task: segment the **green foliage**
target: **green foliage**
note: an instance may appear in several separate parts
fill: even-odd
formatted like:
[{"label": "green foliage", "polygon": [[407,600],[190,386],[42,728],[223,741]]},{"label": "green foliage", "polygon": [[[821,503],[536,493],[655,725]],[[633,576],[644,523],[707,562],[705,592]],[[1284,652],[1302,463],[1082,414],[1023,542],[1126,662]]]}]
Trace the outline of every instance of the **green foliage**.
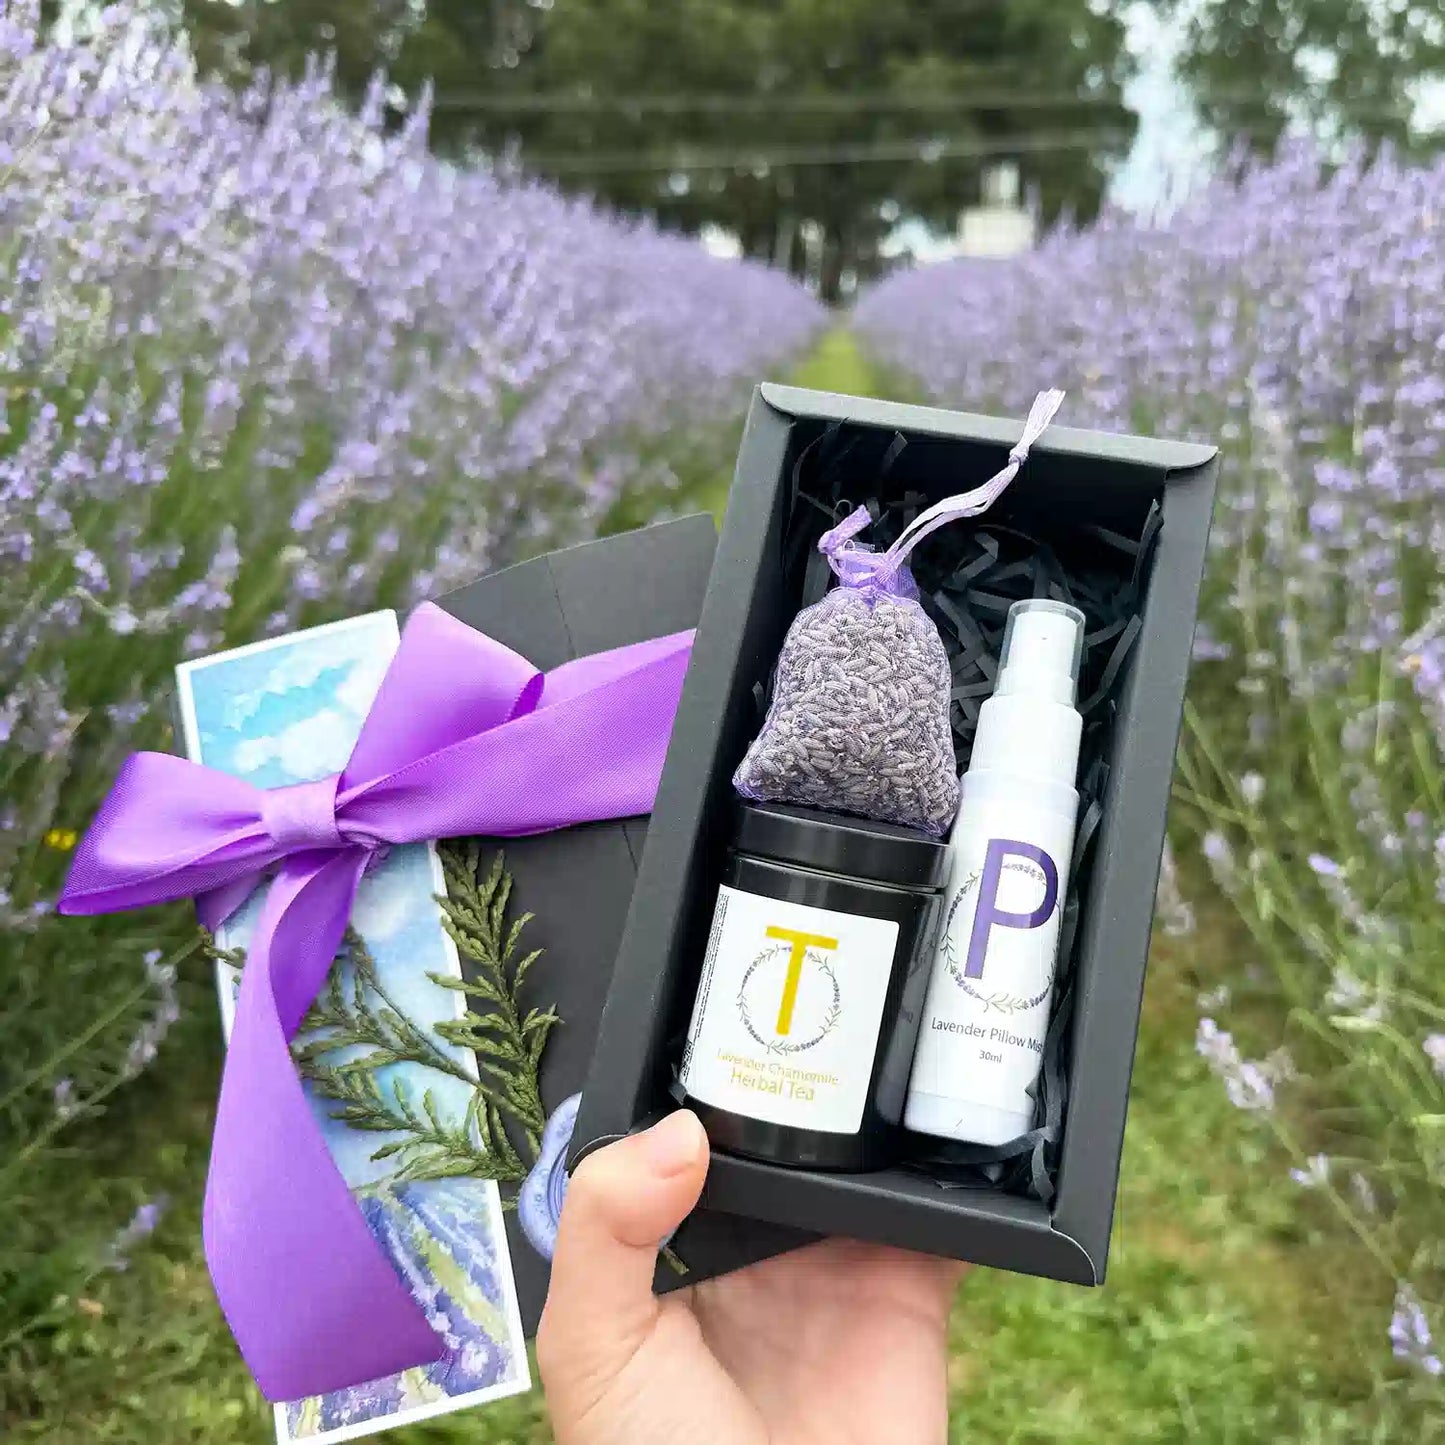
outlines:
[{"label": "green foliage", "polygon": [[[549,1034],[560,1020],[554,1009],[523,1008],[519,994],[539,949],[517,957],[522,933],[533,914],[507,919],[512,883],[499,852],[484,877],[479,875],[480,844],[473,840],[439,844],[448,893],[438,896],[444,927],[476,970],[473,980],[429,973],[432,982],[483,1004],[428,1030],[409,1018],[386,990],[364,939],[350,927],[324,990],[313,1003],[292,1045],[298,1071],[332,1107],[331,1116],[357,1130],[393,1135],[370,1155],[373,1161],[393,1160],[400,1181],[469,1176],[514,1185],[522,1181],[537,1156],[546,1116],[539,1089],[540,1064]],[[472,1092],[462,1119],[447,1119],[429,1088],[417,1096],[405,1081],[378,1073],[397,1064],[410,1064],[459,1081]],[[219,950],[207,934],[203,948],[210,957],[237,969],[244,965],[244,950]],[[475,1055],[477,1075],[432,1037],[432,1032],[447,1043]],[[508,1137],[508,1119],[527,1144],[524,1156]]]},{"label": "green foliage", "polygon": [[[320,1079],[330,1074],[371,1072],[391,1064],[410,1062],[445,1073],[470,1084],[473,1078],[455,1058],[437,1047],[427,1033],[404,1015],[385,990],[376,973],[374,959],[361,936],[348,927],[338,965],[351,965],[351,988],[347,990],[344,966],[333,967],[327,989],[317,999],[306,1017],[292,1053],[307,1078]],[[334,1066],[325,1062],[326,1056],[353,1046],[366,1050]]]},{"label": "green foliage", "polygon": [[1126,64],[1118,18],[1080,0],[1029,0],[1004,6],[960,6],[952,0],[786,0],[783,4],[593,0],[554,7],[541,21],[533,50],[514,69],[485,73],[454,90],[441,85],[440,140],[517,147],[525,164],[629,208],[650,210],[690,230],[711,222],[737,233],[747,254],[804,270],[814,235],[823,296],[833,300],[847,274],[868,275],[877,266],[877,246],[901,214],[953,226],[961,207],[977,198],[988,155],[1016,156],[1049,216],[1067,205],[1088,214],[1098,202],[1108,161],[1126,149],[1134,124],[1119,95]]},{"label": "green foliage", "polygon": [[318,50],[329,50],[334,57],[338,80],[350,93],[359,94],[409,22],[412,7],[403,0],[285,0],[281,3],[235,3],[231,0],[178,0],[178,6],[200,62],[208,70],[244,77],[262,65],[281,75],[298,76]]},{"label": "green foliage", "polygon": [[527,1168],[508,1142],[494,1111],[479,1092],[474,1095],[461,1121],[452,1125],[441,1117],[431,1090],[424,1090],[419,1107],[410,1091],[401,1081],[383,1089],[372,1074],[340,1072],[321,1089],[323,1096],[342,1105],[332,1115],[355,1129],[402,1133],[404,1138],[385,1144],[370,1156],[376,1161],[395,1158],[397,1180],[423,1180],[462,1176],[494,1180],[500,1183],[521,1183]]},{"label": "green foliage", "polygon": [[984,169],[992,157],[1015,158],[1049,218],[1066,208],[1087,215],[1098,205],[1109,165],[1127,150],[1135,125],[1120,92],[1129,67],[1117,7],[1084,0],[1014,0],[1006,6],[939,0],[572,0],[550,6],[441,0],[414,7],[303,0],[237,12],[212,0],[187,0],[187,20],[206,58],[241,55],[295,69],[310,43],[335,46],[340,79],[357,96],[378,64],[412,97],[435,85],[434,144],[453,153],[477,146],[517,156],[531,169],[692,231],[713,223],[737,234],[747,255],[775,259],[798,274],[816,267],[825,299],[836,299],[846,278],[876,271],[879,244],[900,216],[915,216],[952,228],[962,207],[978,199]]},{"label": "green foliage", "polygon": [[461,1019],[440,1024],[436,1030],[444,1039],[475,1052],[481,1073],[480,1088],[497,1109],[518,1123],[535,1158],[546,1119],[538,1082],[540,1061],[549,1035],[560,1020],[553,1007],[522,1009],[521,992],[527,972],[541,950],[517,957],[521,932],[534,915],[524,914],[507,924],[506,913],[512,885],[499,853],[484,879],[478,876],[479,844],[472,842],[442,844],[441,853],[448,894],[440,899],[446,927],[461,955],[475,966],[475,977],[459,979],[430,975],[437,983],[484,1003],[482,1011],[469,1009]]},{"label": "green foliage", "polygon": [[[406,1017],[383,988],[364,940],[350,929],[339,964],[350,963],[350,988],[342,966],[333,967],[330,983],[309,1012],[293,1050],[298,1068],[322,1098],[336,1105],[331,1116],[355,1129],[397,1135],[371,1154],[373,1161],[395,1160],[397,1179],[416,1180],[468,1176],[518,1184],[529,1168],[509,1142],[486,1079],[479,1083],[455,1056],[438,1047],[425,1030]],[[444,1119],[430,1088],[423,1091],[419,1102],[404,1081],[378,1079],[377,1070],[399,1063],[412,1063],[462,1081],[473,1093],[461,1121]]]},{"label": "green foliage", "polygon": [[1195,92],[1201,114],[1225,138],[1242,137],[1256,150],[1268,152],[1292,119],[1314,123],[1328,134],[1423,145],[1427,138],[1411,129],[1419,83],[1445,78],[1445,32],[1438,4],[1404,0],[1399,3],[1363,3],[1359,0],[1162,0],[1162,9],[1186,21],[1182,73]]},{"label": "green foliage", "polygon": [[[506,918],[512,882],[499,852],[484,878],[478,876],[480,846],[472,840],[439,845],[448,892],[439,898],[445,926],[461,953],[476,965],[477,977],[469,981],[434,973],[427,975],[438,985],[482,1002],[483,1007],[435,1025],[436,1036],[475,1055],[480,1074],[475,1075],[404,1013],[384,988],[364,940],[350,928],[327,987],[312,1005],[292,1049],[299,1070],[322,1098],[334,1105],[332,1116],[353,1129],[395,1135],[370,1155],[374,1161],[395,1160],[397,1179],[414,1180],[467,1176],[520,1184],[538,1153],[545,1116],[537,1077],[549,1032],[559,1021],[554,1009],[521,1009],[520,988],[540,949],[516,958],[521,936],[532,915]],[[461,1120],[447,1120],[429,1088],[418,1098],[403,1080],[378,1075],[378,1071],[406,1062],[463,1082],[473,1093]],[[528,1147],[524,1158],[508,1137],[505,1118],[517,1125]]]}]

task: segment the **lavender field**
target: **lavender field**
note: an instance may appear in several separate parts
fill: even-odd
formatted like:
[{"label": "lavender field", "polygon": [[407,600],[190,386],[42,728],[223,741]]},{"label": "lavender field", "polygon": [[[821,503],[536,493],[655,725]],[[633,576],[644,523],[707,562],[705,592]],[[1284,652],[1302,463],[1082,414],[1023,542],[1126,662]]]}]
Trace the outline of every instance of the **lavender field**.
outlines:
[{"label": "lavender field", "polygon": [[[71,849],[126,751],[168,746],[175,661],[378,606],[403,606],[528,552],[720,497],[750,386],[764,376],[1019,415],[1040,386],[1068,387],[1067,422],[1221,441],[1227,454],[1133,1101],[1109,1287],[1099,1292],[977,1271],[964,1286],[953,1328],[953,1434],[979,1444],[1291,1440],[1328,1445],[1441,1438],[1445,1265],[1445,408],[1445,169],[1384,158],[1328,167],[1303,150],[1222,178],[1163,223],[1112,215],[1007,262],[953,263],[898,274],[866,293],[844,328],[791,280],[508,174],[433,157],[425,106],[395,122],[379,81],[359,117],[343,108],[328,69],[237,93],[206,79],[139,1],[103,11],[93,32],[38,41],[38,0],[0,0],[0,981],[0,1437],[24,1445],[263,1445],[272,1423],[221,1322],[199,1252],[200,1198],[220,1057],[214,992],[187,909],[60,923],[51,913]],[[406,1445],[549,1439],[537,1395],[388,1436]]]},{"label": "lavender field", "polygon": [[[1296,1195],[1281,1224],[1296,1236],[1330,1239],[1338,1262],[1317,1281],[1376,1374],[1377,1401],[1440,1410],[1445,1311],[1445,631],[1445,167],[1357,157],[1331,167],[1306,148],[1217,180],[1163,224],[1110,215],[1084,232],[1060,231],[1033,253],[1006,263],[960,262],[902,275],[879,286],[860,305],[856,321],[870,352],[941,403],[1019,413],[1040,385],[1068,387],[1070,422],[1222,442],[1227,456],[1173,812],[1179,870],[1205,908],[1220,893],[1238,917],[1228,954],[1201,962],[1196,1049],[1241,1117],[1236,1155],[1252,1163],[1232,1202],[1286,1174]],[[1236,1161],[1218,1165],[1221,1193]]]},{"label": "lavender field", "polygon": [[[71,1408],[78,1377],[55,1373],[71,1323],[99,1319],[96,1292],[127,1265],[166,1212],[159,1179],[180,1213],[198,1202],[204,1146],[187,1131],[213,1100],[218,1032],[186,911],[61,925],[51,913],[69,853],[126,750],[168,744],[171,672],[177,660],[381,605],[405,606],[516,557],[604,530],[618,516],[679,507],[730,463],[737,425],[755,380],[786,365],[822,324],[822,309],[794,282],[525,181],[431,157],[424,107],[388,128],[379,81],[360,116],[345,111],[321,62],[300,83],[255,84],[242,95],[203,77],[142,3],[105,9],[88,34],[58,33],[40,45],[38,4],[9,0],[0,9],[0,910],[6,994],[0,1040],[0,1434]],[[143,1438],[194,1438],[181,1418],[153,1422]],[[190,1228],[180,1293],[203,1283]],[[150,1172],[132,1172],[137,1136],[161,1151]],[[72,1206],[62,1228],[54,1203],[63,1194]],[[164,1312],[143,1327],[165,1339]]]}]

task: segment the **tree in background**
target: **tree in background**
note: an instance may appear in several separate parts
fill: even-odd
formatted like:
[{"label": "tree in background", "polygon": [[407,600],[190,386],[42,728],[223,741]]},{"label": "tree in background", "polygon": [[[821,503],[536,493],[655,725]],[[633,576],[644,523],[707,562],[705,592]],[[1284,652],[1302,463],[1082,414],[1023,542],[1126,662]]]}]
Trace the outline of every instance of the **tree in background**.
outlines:
[{"label": "tree in background", "polygon": [[1182,75],[1193,91],[1202,117],[1224,138],[1244,138],[1257,151],[1268,152],[1291,122],[1302,122],[1330,137],[1393,141],[1411,150],[1432,143],[1414,125],[1420,85],[1445,79],[1445,11],[1438,0],[1193,0],[1155,0],[1161,10],[1183,23]]},{"label": "tree in background", "polygon": [[453,90],[438,85],[442,137],[450,134],[493,147],[513,147],[528,167],[691,229],[711,222],[736,234],[747,254],[801,267],[804,235],[819,243],[821,290],[834,299],[845,276],[866,274],[876,266],[879,243],[900,215],[951,227],[962,207],[977,199],[984,167],[1001,158],[1015,159],[1047,218],[1067,207],[1086,214],[1097,208],[1111,160],[1127,150],[1134,124],[1119,95],[1126,59],[1120,21],[1078,0],[763,0],[560,0],[539,25],[530,51],[519,65]]},{"label": "tree in background", "polygon": [[411,98],[431,81],[436,99],[434,145],[457,154],[478,148],[683,229],[715,225],[736,235],[745,253],[802,271],[810,256],[826,298],[878,268],[880,243],[901,217],[951,228],[962,208],[978,199],[984,170],[999,160],[1013,160],[1047,220],[1065,209],[1087,216],[1098,206],[1110,165],[1127,151],[1135,124],[1120,95],[1128,64],[1122,25],[1112,5],[1096,0],[592,0],[248,0],[183,0],[202,63],[234,69],[258,63],[293,72],[317,46],[335,49],[339,82],[355,95],[378,66]]},{"label": "tree in background", "polygon": [[434,76],[444,85],[474,84],[481,75],[484,84],[517,62],[531,43],[536,18],[551,5],[524,0],[152,0],[157,10],[179,10],[201,66],[241,79],[259,67],[295,77],[318,51],[333,56],[339,89],[356,98],[380,69],[397,80],[410,79],[412,92]]}]

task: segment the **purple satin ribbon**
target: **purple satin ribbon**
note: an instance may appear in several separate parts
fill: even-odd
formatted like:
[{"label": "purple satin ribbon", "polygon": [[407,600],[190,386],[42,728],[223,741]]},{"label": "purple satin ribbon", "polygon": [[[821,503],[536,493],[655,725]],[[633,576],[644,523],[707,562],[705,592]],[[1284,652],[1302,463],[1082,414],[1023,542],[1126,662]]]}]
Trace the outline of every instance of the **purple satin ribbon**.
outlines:
[{"label": "purple satin ribbon", "polygon": [[321,781],[268,790],[177,757],[143,752],[130,757],[77,850],[59,908],[69,914],[98,914],[193,896],[203,921],[214,928],[278,866],[248,950],[221,1085],[204,1208],[204,1246],[217,1295],[242,1353],[268,1400],[283,1401],[325,1393],[438,1359],[445,1345],[369,1231],[306,1101],[287,1046],[332,966],[366,864],[385,846],[457,836],[520,836],[651,811],[693,637],[685,632],[577,660],[544,675],[512,651],[426,603],[412,615],[345,769]]}]

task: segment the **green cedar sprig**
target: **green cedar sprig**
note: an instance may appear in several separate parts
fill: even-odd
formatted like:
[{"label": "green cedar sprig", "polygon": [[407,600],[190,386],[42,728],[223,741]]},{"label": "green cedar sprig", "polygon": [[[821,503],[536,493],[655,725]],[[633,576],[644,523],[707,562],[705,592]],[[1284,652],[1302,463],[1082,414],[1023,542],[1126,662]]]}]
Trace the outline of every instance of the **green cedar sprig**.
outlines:
[{"label": "green cedar sprig", "polygon": [[481,1088],[498,1109],[509,1116],[523,1132],[534,1159],[540,1149],[540,1137],[546,1121],[539,1085],[540,1061],[552,1030],[560,1021],[554,1007],[522,1009],[521,991],[525,976],[542,951],[536,949],[518,957],[521,934],[534,915],[528,913],[506,921],[512,883],[499,853],[484,877],[479,876],[480,847],[474,840],[444,844],[440,850],[448,894],[439,897],[444,925],[461,954],[474,965],[475,976],[469,980],[430,974],[435,983],[483,1003],[481,1012],[470,1007],[461,1018],[436,1025],[439,1037],[475,1052],[482,1077]]},{"label": "green cedar sprig", "polygon": [[[302,1074],[319,1084],[327,1072],[368,1073],[391,1064],[410,1062],[447,1074],[470,1086],[476,1081],[463,1065],[435,1044],[426,1031],[407,1018],[381,984],[370,949],[358,933],[348,926],[338,962],[349,959],[352,969],[349,998],[342,969],[333,966],[327,987],[313,1003],[291,1052]],[[326,1056],[346,1047],[362,1047],[366,1052],[334,1065],[324,1064]]]},{"label": "green cedar sprig", "polygon": [[316,1092],[337,1106],[331,1115],[354,1129],[398,1134],[371,1155],[372,1160],[396,1159],[396,1179],[405,1181],[467,1176],[493,1179],[500,1183],[520,1183],[527,1171],[479,1091],[473,1093],[462,1121],[451,1125],[440,1115],[432,1090],[424,1090],[419,1102],[402,1081],[383,1089],[370,1071],[314,1064],[309,1076]]},{"label": "green cedar sprig", "polygon": [[[334,969],[327,987],[314,1003],[292,1048],[298,1068],[319,1096],[336,1105],[331,1116],[358,1130],[396,1134],[371,1155],[373,1161],[395,1159],[398,1181],[470,1176],[517,1184],[525,1177],[528,1168],[511,1144],[495,1107],[472,1074],[402,1012],[380,982],[370,950],[356,931],[348,929],[341,954],[353,965],[349,991],[341,969]],[[417,1100],[404,1082],[378,1083],[376,1070],[395,1063],[413,1063],[462,1081],[472,1092],[462,1121],[449,1124],[443,1117],[429,1088]],[[358,1047],[366,1052],[338,1059],[337,1053]]]},{"label": "green cedar sprig", "polygon": [[[528,913],[507,921],[512,882],[499,852],[484,877],[479,876],[480,846],[474,839],[439,844],[447,894],[438,897],[446,928],[461,954],[476,967],[470,981],[430,973],[435,983],[479,1002],[482,1007],[432,1026],[442,1040],[474,1052],[481,1076],[475,1077],[406,1015],[382,987],[370,949],[354,930],[347,928],[340,957],[353,965],[349,989],[338,967],[308,1013],[292,1047],[299,1071],[334,1108],[333,1116],[354,1129],[395,1135],[370,1156],[375,1161],[395,1159],[399,1180],[425,1180],[464,1176],[517,1185],[537,1158],[546,1115],[539,1088],[539,1067],[551,1030],[561,1021],[554,1008],[523,1008],[521,986],[541,949],[518,955],[523,931],[534,915]],[[375,1070],[405,1061],[463,1080],[473,1091],[463,1120],[452,1125],[443,1118],[429,1089],[419,1099],[399,1080],[382,1087]],[[223,950],[203,931],[203,949],[209,957],[240,970],[245,960],[244,949]],[[526,1136],[525,1158],[508,1135],[507,1118]],[[673,1271],[686,1275],[687,1267],[670,1248],[661,1254]],[[358,1048],[366,1052],[337,1060],[336,1053]],[[503,1208],[515,1208],[515,1197],[503,1194]]]},{"label": "green cedar sprig", "polygon": [[[462,954],[478,965],[475,983],[431,973],[434,982],[483,1001],[485,1013],[470,1008],[459,1018],[423,1028],[407,1016],[381,983],[370,948],[353,928],[346,931],[337,961],[351,963],[350,978],[336,966],[299,1028],[291,1050],[300,1073],[333,1108],[331,1115],[353,1129],[395,1135],[370,1156],[375,1161],[395,1159],[399,1181],[474,1176],[506,1184],[521,1183],[538,1154],[545,1117],[537,1075],[548,1034],[559,1020],[554,1008],[522,1010],[520,984],[541,950],[516,958],[522,932],[532,915],[506,920],[511,883],[499,853],[484,879],[478,879],[479,845],[459,842],[439,845],[449,896],[440,898],[445,924]],[[429,1088],[419,1098],[401,1080],[378,1081],[377,1070],[407,1062],[459,1080],[473,1092],[463,1119],[449,1124]],[[224,950],[203,930],[203,949],[209,957],[239,970],[245,963],[244,949]],[[481,1068],[479,1078],[431,1036],[473,1051]],[[524,1156],[509,1136],[505,1118],[514,1119],[528,1146]]]}]

